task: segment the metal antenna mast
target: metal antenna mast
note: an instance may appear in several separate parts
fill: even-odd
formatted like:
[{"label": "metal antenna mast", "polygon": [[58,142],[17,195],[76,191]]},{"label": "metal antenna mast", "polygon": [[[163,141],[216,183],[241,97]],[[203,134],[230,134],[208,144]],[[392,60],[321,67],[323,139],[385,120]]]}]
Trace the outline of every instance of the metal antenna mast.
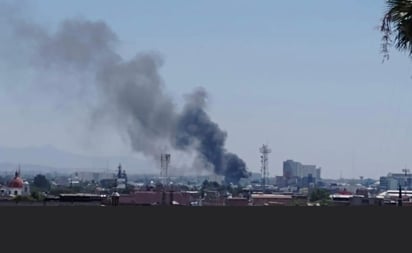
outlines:
[{"label": "metal antenna mast", "polygon": [[167,184],[168,178],[168,169],[170,161],[171,155],[169,154],[161,154],[161,168],[160,177],[163,185],[165,186]]},{"label": "metal antenna mast", "polygon": [[263,191],[267,190],[266,189],[267,180],[269,175],[268,160],[268,154],[271,153],[271,149],[266,145],[263,145],[259,150],[261,154],[261,171],[262,183]]}]

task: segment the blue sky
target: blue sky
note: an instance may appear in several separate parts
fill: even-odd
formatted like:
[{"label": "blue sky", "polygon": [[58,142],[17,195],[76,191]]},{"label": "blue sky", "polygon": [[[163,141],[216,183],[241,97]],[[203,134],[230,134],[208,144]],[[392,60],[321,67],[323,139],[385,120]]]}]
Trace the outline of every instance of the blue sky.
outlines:
[{"label": "blue sky", "polygon": [[[37,21],[53,29],[62,19],[80,16],[92,20],[104,20],[117,34],[122,43],[119,49],[127,59],[140,51],[153,50],[161,53],[165,60],[161,72],[169,93],[177,100],[197,86],[204,86],[211,95],[209,110],[211,115],[228,133],[227,148],[243,157],[252,171],[260,171],[258,147],[265,143],[269,144],[273,151],[270,156],[270,175],[281,175],[282,160],[291,159],[321,166],[325,177],[355,177],[364,176],[377,177],[391,171],[399,171],[406,166],[412,167],[412,102],[412,64],[406,55],[392,51],[390,61],[383,64],[380,52],[380,35],[377,29],[384,9],[384,1],[373,0],[249,1],[195,1],[81,0],[27,0],[29,14]],[[4,146],[23,146],[51,144],[67,150],[88,154],[100,153],[109,154],[128,151],[115,133],[109,134],[102,144],[83,145],[81,129],[75,127],[82,118],[76,113],[60,115],[41,103],[34,102],[30,109],[15,108],[16,99],[4,95],[0,103],[0,111],[9,119],[0,126],[0,137]]]}]

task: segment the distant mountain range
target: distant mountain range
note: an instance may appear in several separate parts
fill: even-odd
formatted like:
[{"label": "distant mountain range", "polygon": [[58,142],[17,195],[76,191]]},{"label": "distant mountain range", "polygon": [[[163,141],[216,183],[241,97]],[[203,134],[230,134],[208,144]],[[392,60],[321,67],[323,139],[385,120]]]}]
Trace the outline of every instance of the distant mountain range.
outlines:
[{"label": "distant mountain range", "polygon": [[0,171],[7,172],[15,171],[19,164],[22,170],[41,172],[61,172],[86,171],[101,171],[106,170],[115,171],[119,163],[121,163],[123,168],[132,173],[143,173],[153,171],[153,165],[148,161],[131,157],[111,157],[85,156],[64,151],[51,146],[44,146],[40,147],[13,148],[7,147],[0,147]]}]

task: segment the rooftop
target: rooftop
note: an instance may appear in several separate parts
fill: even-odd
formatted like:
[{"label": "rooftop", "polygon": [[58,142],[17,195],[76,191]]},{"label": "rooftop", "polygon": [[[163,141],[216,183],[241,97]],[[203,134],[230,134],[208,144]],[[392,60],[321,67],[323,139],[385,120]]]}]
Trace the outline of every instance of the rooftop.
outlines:
[{"label": "rooftop", "polygon": [[291,199],[292,197],[293,196],[289,195],[273,194],[252,194],[251,197],[257,199],[262,198],[266,199],[270,198],[277,199]]}]

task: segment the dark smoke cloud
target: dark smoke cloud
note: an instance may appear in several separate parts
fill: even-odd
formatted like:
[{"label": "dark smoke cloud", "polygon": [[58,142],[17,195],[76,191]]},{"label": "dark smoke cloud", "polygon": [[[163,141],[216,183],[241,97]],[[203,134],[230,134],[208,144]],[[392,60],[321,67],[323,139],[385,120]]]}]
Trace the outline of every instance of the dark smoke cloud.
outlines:
[{"label": "dark smoke cloud", "polygon": [[222,131],[216,123],[212,121],[204,109],[206,105],[207,92],[202,88],[200,88],[187,97],[187,101],[183,111],[178,120],[177,124],[175,144],[177,148],[184,149],[194,147],[198,152],[199,156],[213,165],[214,172],[219,175],[225,175],[225,179],[227,182],[238,183],[239,179],[247,177],[248,173],[247,172],[245,163],[236,154],[228,153],[224,147],[227,136],[226,132]]},{"label": "dark smoke cloud", "polygon": [[51,71],[62,71],[66,74],[68,69],[73,75],[87,73],[94,75],[93,84],[87,83],[83,85],[93,85],[98,98],[98,103],[93,115],[94,120],[104,118],[114,122],[127,135],[133,149],[146,155],[158,158],[161,151],[166,147],[187,151],[196,150],[199,158],[205,162],[205,167],[212,167],[215,173],[219,175],[224,175],[227,182],[237,183],[240,178],[247,177],[246,165],[239,157],[226,151],[225,146],[227,135],[209,116],[205,111],[207,94],[204,89],[199,89],[186,97],[186,103],[182,111],[178,112],[172,100],[165,91],[164,84],[159,74],[159,69],[163,63],[161,57],[154,53],[146,53],[138,54],[130,60],[123,59],[116,51],[116,46],[119,42],[115,33],[102,21],[95,22],[82,19],[72,19],[62,22],[54,32],[48,31],[42,27],[13,14],[18,12],[4,13],[0,21],[6,24],[14,41],[18,41],[21,46],[29,50],[30,61],[33,68]]},{"label": "dark smoke cloud", "polygon": [[97,74],[97,82],[100,87],[101,94],[104,102],[103,113],[111,112],[112,115],[118,115],[120,126],[123,126],[130,138],[132,146],[135,150],[158,158],[162,148],[168,145],[168,141],[175,121],[177,117],[174,105],[170,97],[165,94],[163,84],[158,72],[158,69],[162,62],[160,57],[150,53],[136,55],[138,56],[129,61],[123,61],[119,63],[105,65]]},{"label": "dark smoke cloud", "polygon": [[100,67],[103,65],[121,61],[121,57],[114,52],[113,48],[118,42],[116,34],[102,21],[92,22],[87,20],[77,19],[75,20],[66,20],[61,23],[58,29],[54,34],[43,37],[38,49],[39,57],[47,67],[55,65],[61,67],[77,68],[81,69],[95,67]]}]

